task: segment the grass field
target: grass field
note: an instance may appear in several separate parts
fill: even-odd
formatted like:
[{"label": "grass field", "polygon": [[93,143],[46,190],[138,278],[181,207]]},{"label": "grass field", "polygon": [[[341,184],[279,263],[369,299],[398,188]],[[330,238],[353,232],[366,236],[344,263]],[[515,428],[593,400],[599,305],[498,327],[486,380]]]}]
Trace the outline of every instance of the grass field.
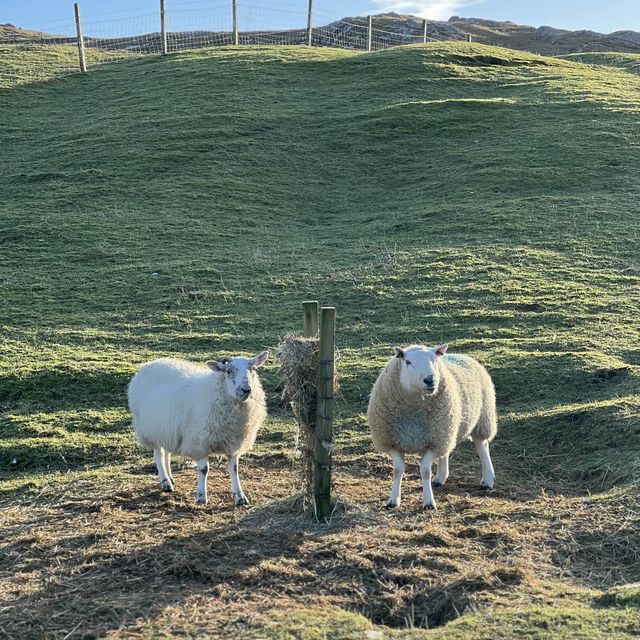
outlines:
[{"label": "grass field", "polygon": [[[300,48],[220,48],[124,62],[62,79],[17,85],[29,61],[0,79],[0,593],[0,635],[10,638],[166,637],[293,638],[618,638],[640,634],[640,468],[640,174],[640,79],[633,56],[556,59],[470,44],[446,43],[366,53]],[[271,417],[240,469],[252,508],[233,508],[223,463],[213,463],[207,507],[193,505],[196,470],[179,461],[176,494],[159,494],[150,455],[139,448],[131,433],[124,388],[139,363],[164,354],[200,361],[223,354],[274,349],[283,335],[301,326],[301,301],[311,298],[337,306],[342,393],[337,408],[335,493],[340,499],[330,526],[306,521],[293,497],[293,418],[281,404],[278,366],[272,359],[262,374]],[[365,418],[368,391],[394,345],[443,342],[475,356],[488,367],[496,383],[501,428],[492,449],[498,484],[490,495],[477,490],[480,469],[471,447],[463,444],[452,457],[452,478],[436,495],[440,510],[423,515],[417,468],[410,466],[400,511],[383,511],[391,477],[390,463],[372,450]]]}]

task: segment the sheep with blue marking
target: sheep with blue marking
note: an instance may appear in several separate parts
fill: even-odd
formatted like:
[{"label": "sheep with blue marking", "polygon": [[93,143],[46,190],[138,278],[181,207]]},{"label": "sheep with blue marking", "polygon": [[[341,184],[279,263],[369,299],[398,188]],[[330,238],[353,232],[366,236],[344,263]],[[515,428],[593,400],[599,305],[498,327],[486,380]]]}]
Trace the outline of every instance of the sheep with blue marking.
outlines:
[{"label": "sheep with blue marking", "polygon": [[482,466],[481,487],[494,488],[495,476],[489,452],[489,443],[497,433],[497,421],[494,385],[489,374],[481,364],[467,355],[447,355],[448,344],[434,348],[414,345],[403,349],[395,347],[395,356],[386,366],[374,384],[368,408],[368,421],[375,449],[391,456],[394,467],[392,488],[387,507],[394,508],[400,505],[405,453],[412,453],[421,455],[420,469],[423,486],[423,509],[436,509],[432,488],[432,464],[437,460],[438,466],[433,485],[442,486],[448,477],[449,456],[457,444],[470,437],[475,444]]},{"label": "sheep with blue marking", "polygon": [[207,504],[207,477],[209,470],[208,456],[212,453],[227,454],[233,497],[236,505],[248,505],[248,500],[241,487],[238,472],[239,456],[253,447],[257,433],[267,414],[265,396],[256,370],[266,361],[269,352],[265,351],[251,358],[226,357],[218,361],[208,361],[204,367],[179,359],[163,358],[141,365],[128,386],[128,397],[136,437],[143,446],[153,450],[162,491],[174,491],[174,482],[171,470],[171,454],[183,455],[195,460],[199,470],[196,503]]}]

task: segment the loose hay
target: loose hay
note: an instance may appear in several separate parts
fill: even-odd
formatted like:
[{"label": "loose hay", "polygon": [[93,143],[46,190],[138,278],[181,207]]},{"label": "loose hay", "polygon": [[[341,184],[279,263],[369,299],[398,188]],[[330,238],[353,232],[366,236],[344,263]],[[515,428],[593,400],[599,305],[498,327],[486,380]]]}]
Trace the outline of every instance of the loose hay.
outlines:
[{"label": "loose hay", "polygon": [[[276,354],[280,362],[280,371],[284,379],[283,400],[291,405],[297,426],[296,437],[296,446],[298,453],[298,463],[296,467],[296,484],[303,497],[303,506],[306,511],[313,505],[313,484],[315,437],[317,413],[317,380],[319,369],[319,339],[288,334],[281,343]],[[334,377],[334,393],[337,392],[337,377]]]},{"label": "loose hay", "polygon": [[[559,598],[592,597],[584,588],[601,590],[638,579],[638,565],[629,563],[637,546],[640,524],[636,493],[565,498],[515,484],[500,485],[489,498],[482,492],[469,492],[469,481],[452,479],[437,514],[422,513],[419,478],[409,475],[406,500],[401,510],[389,513],[380,508],[380,498],[388,483],[388,474],[373,474],[362,462],[336,470],[335,481],[344,499],[329,525],[311,522],[288,496],[292,476],[286,464],[268,465],[247,455],[245,482],[247,492],[256,498],[251,509],[236,509],[228,493],[226,466],[212,464],[210,505],[194,505],[191,493],[194,469],[175,466],[177,492],[161,494],[150,469],[131,469],[109,474],[94,469],[43,487],[41,491],[0,500],[0,636],[10,638],[72,640],[100,637],[127,639],[134,637],[265,637],[265,628],[274,625],[269,637],[295,637],[278,626],[308,621],[291,615],[299,607],[309,607],[328,624],[334,619],[328,609],[362,615],[372,623],[394,628],[441,627],[470,611],[513,611]],[[567,544],[579,539],[589,525],[600,538],[623,534],[628,554],[612,553],[612,546],[575,548]],[[616,607],[633,603],[632,593],[616,600]]]}]

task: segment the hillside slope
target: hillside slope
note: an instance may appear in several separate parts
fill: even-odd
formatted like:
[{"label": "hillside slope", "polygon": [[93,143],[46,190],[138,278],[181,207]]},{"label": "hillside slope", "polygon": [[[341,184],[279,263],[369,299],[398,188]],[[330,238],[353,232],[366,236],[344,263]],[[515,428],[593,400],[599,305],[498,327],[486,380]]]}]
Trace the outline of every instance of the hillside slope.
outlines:
[{"label": "hillside slope", "polygon": [[[174,634],[232,637],[357,638],[374,629],[391,638],[632,637],[640,628],[637,591],[613,588],[640,580],[638,493],[640,442],[640,250],[638,158],[640,154],[640,76],[626,70],[463,43],[396,48],[372,54],[296,47],[223,48],[129,61],[78,76],[0,90],[0,488],[5,516],[0,532],[6,563],[0,566],[0,586],[11,604],[0,611],[0,628],[15,636],[75,638],[91,631],[122,637]],[[131,438],[124,390],[138,363],[165,354],[203,361],[216,355],[272,348],[300,323],[300,303],[309,297],[337,305],[342,395],[338,405],[335,488],[342,502],[330,527],[305,523],[291,502],[292,420],[280,405],[278,368],[272,361],[264,373],[271,417],[241,472],[255,507],[243,514],[230,505],[224,470],[213,465],[210,506],[193,507],[194,469],[177,466],[178,493],[158,495],[149,458]],[[466,445],[452,457],[452,480],[438,493],[439,513],[422,515],[418,480],[409,475],[400,512],[381,512],[390,479],[389,462],[372,451],[365,420],[367,393],[395,344],[450,342],[452,351],[469,352],[486,364],[496,383],[502,429],[493,448],[499,484],[491,496],[477,492],[478,462]]]}]

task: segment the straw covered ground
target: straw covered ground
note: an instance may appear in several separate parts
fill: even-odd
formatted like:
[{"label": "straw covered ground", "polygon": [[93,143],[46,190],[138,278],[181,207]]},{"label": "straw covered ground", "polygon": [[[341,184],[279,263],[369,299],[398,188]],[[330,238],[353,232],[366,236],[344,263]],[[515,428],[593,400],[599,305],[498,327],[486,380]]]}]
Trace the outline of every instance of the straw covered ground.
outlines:
[{"label": "straw covered ground", "polygon": [[[176,494],[161,494],[150,480],[152,468],[124,467],[97,479],[85,473],[4,508],[3,592],[12,604],[0,612],[0,626],[10,637],[135,637],[209,634],[226,638],[241,632],[243,637],[365,637],[379,625],[400,629],[434,627],[433,637],[445,636],[508,637],[525,627],[538,637],[584,632],[594,638],[602,626],[615,635],[637,631],[639,620],[631,608],[604,606],[610,586],[640,580],[640,516],[635,499],[621,492],[605,498],[548,495],[540,488],[521,489],[511,483],[488,496],[476,488],[475,475],[468,473],[441,491],[437,515],[421,513],[418,477],[408,479],[405,508],[393,513],[381,510],[381,500],[388,488],[388,470],[384,464],[342,466],[335,480],[339,501],[330,525],[313,525],[301,513],[300,504],[291,499],[292,471],[284,461],[265,462],[256,456],[244,467],[245,487],[258,504],[246,511],[233,508],[223,464],[212,472],[213,500],[206,508],[192,504],[195,469],[183,469],[175,475],[180,489]],[[535,633],[542,617],[545,625]]]},{"label": "straw covered ground", "polygon": [[[289,47],[219,48],[95,67],[85,76],[57,77],[69,55],[11,50],[0,75],[0,637],[27,639],[195,637],[315,640],[381,638],[632,638],[640,634],[640,280],[639,227],[640,82],[635,60],[620,55],[555,59],[467,43],[444,43],[367,53]],[[494,492],[479,491],[480,464],[466,442],[452,456],[450,480],[436,494],[438,512],[423,514],[416,460],[410,460],[400,510],[384,510],[391,479],[391,463],[372,449],[366,422],[367,393],[395,347],[448,342],[452,352],[469,352],[486,366],[495,381],[500,422],[492,453],[498,477]],[[268,397],[269,418],[239,470],[251,507],[234,508],[223,460],[212,460],[208,506],[195,506],[196,470],[185,460],[175,460],[176,493],[159,492],[151,458],[133,439],[124,390],[140,362],[171,355],[200,362],[226,355],[255,354],[265,347],[272,355],[259,372]],[[335,510],[329,524],[304,517],[297,492],[294,418],[282,400],[283,378],[274,354],[284,336],[301,330],[303,299],[337,306],[340,386],[335,415]]]}]

